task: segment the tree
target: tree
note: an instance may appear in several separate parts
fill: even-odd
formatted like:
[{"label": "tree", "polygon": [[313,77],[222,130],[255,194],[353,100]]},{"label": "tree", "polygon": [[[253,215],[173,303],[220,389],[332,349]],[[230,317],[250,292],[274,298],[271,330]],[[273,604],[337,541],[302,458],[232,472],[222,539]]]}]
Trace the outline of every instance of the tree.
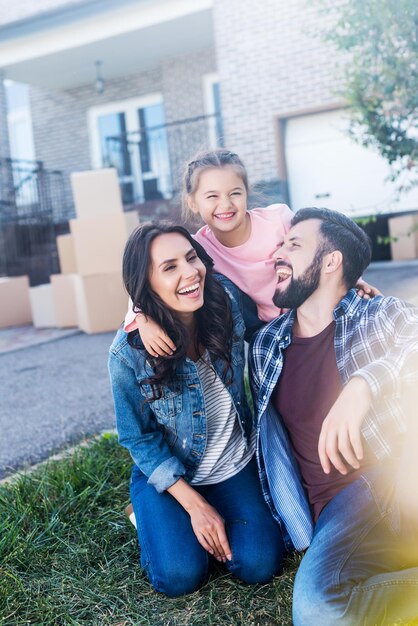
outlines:
[{"label": "tree", "polygon": [[374,146],[389,163],[401,191],[418,183],[418,0],[343,0],[339,2],[332,0],[323,0],[322,4],[328,13],[332,12],[335,18],[333,28],[325,35],[346,58],[345,80],[342,94],[351,109],[351,119],[350,132],[355,139],[366,146]]}]

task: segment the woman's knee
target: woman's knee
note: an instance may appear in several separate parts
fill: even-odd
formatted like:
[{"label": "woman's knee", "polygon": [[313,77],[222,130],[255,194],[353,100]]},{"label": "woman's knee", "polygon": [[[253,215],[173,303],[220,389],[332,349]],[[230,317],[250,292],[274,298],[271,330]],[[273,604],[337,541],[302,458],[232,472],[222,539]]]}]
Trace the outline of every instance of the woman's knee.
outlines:
[{"label": "woman's knee", "polygon": [[195,592],[203,585],[207,578],[208,574],[208,559],[202,559],[194,563],[190,562],[187,567],[179,566],[175,563],[170,562],[158,567],[153,567],[149,564],[145,567],[145,571],[150,582],[155,590],[170,597],[176,597],[186,595]]},{"label": "woman's knee", "polygon": [[240,548],[232,549],[233,555],[233,559],[230,564],[227,564],[229,571],[248,584],[263,584],[269,582],[274,576],[279,575],[282,571],[285,552],[284,543],[279,535],[276,542],[271,543],[263,541],[262,537],[255,538],[251,546],[241,546]]}]

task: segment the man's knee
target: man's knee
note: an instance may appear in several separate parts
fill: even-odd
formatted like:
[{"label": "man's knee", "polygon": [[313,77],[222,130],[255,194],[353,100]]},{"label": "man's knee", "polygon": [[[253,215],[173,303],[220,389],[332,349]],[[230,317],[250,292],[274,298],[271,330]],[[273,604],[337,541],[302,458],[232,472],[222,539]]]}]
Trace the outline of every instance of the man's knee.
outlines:
[{"label": "man's knee", "polygon": [[327,588],[325,580],[321,575],[321,569],[319,565],[316,572],[311,568],[303,568],[303,561],[296,575],[293,592],[293,605],[292,609],[293,621],[294,626],[310,626],[314,624],[318,626],[333,626],[337,623],[342,626],[349,624],[354,625],[350,622],[344,621],[344,612],[343,608],[344,602],[341,594],[336,593]]},{"label": "man's knee", "polygon": [[335,620],[335,615],[327,617],[329,607],[327,603],[325,595],[319,585],[312,584],[314,581],[307,581],[305,578],[296,576],[293,593],[293,605],[292,609],[293,621],[294,626],[310,626],[313,624],[321,624],[321,626],[334,626]]}]

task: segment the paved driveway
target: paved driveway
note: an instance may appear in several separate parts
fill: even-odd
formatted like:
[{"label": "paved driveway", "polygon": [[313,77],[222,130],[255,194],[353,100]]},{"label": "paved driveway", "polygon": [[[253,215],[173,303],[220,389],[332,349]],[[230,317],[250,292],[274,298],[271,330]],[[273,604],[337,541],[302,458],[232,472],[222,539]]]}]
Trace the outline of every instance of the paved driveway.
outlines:
[{"label": "paved driveway", "polygon": [[107,355],[114,333],[91,335],[80,333],[58,340],[0,355],[0,376],[1,384],[0,407],[0,479],[18,467],[38,462],[68,444],[79,441],[85,437],[114,427],[114,417],[107,368]]},{"label": "paved driveway", "polygon": [[367,281],[379,288],[386,295],[392,295],[401,298],[418,306],[418,261],[400,262],[392,262],[382,262],[372,263],[368,270],[365,272],[364,277]]}]

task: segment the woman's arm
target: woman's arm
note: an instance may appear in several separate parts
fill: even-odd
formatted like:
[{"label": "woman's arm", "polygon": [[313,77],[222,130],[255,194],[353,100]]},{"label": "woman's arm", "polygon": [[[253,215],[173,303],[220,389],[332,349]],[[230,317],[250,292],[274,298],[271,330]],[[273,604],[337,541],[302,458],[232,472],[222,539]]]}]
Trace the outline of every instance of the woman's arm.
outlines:
[{"label": "woman's arm", "polygon": [[217,511],[195,490],[182,478],[166,490],[180,503],[190,516],[192,528],[198,540],[202,547],[215,557],[219,561],[233,560],[231,550],[226,533],[224,521]]},{"label": "woman's arm", "polygon": [[155,487],[158,492],[162,492],[176,482],[186,471],[184,466],[176,456],[174,456],[164,437],[163,432],[143,394],[135,372],[120,352],[111,352],[109,359],[109,368],[119,441],[121,445],[128,449],[134,462],[148,478],[148,482]]},{"label": "woman's arm", "polygon": [[189,514],[193,530],[201,546],[221,562],[232,558],[223,520],[216,510],[181,477],[185,474],[185,468],[178,458],[174,456],[166,442],[149,405],[140,391],[140,387],[134,371],[120,355],[110,352],[109,369],[115,408],[117,429],[120,444],[128,449],[135,463],[148,478],[148,482],[155,487],[158,492],[168,491]]}]

